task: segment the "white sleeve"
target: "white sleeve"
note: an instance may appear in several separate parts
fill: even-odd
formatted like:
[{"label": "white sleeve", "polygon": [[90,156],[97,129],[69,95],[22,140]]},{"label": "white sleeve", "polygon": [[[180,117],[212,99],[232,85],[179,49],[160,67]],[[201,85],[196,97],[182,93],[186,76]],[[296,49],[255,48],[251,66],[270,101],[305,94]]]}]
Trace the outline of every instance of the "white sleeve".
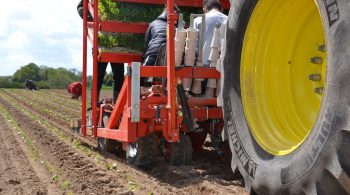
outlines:
[{"label": "white sleeve", "polygon": [[202,18],[200,17],[198,17],[194,19],[194,27],[192,28],[199,30],[200,29],[200,25],[202,22]]}]

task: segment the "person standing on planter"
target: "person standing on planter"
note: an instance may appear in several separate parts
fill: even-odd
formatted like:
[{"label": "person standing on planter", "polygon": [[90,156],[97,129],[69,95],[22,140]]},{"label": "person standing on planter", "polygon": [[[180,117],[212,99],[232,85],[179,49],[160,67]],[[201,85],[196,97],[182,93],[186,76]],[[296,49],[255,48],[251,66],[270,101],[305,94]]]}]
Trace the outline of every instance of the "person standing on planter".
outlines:
[{"label": "person standing on planter", "polygon": [[[110,63],[113,75],[113,102],[115,103],[116,100],[122,87],[124,80],[124,64],[122,63],[102,62],[99,61],[97,67],[98,65],[97,84],[98,97],[97,99],[99,100],[100,93],[105,75],[108,63]],[[77,9],[78,13],[83,20],[83,0],[80,0],[79,5],[78,3]],[[87,17],[89,22],[93,21],[93,18],[90,12],[88,12],[88,17]],[[102,48],[107,48],[107,46],[100,43],[99,42],[99,47]]]}]

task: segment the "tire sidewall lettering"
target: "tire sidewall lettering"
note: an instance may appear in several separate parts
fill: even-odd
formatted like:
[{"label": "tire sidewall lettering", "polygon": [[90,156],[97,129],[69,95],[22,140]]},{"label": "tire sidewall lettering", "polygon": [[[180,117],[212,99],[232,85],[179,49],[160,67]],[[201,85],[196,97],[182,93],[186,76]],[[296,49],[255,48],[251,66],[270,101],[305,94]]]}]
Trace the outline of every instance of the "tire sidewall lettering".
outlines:
[{"label": "tire sidewall lettering", "polygon": [[340,17],[339,12],[339,10],[337,0],[322,0],[327,11],[329,25],[330,27],[333,26],[334,23],[338,21]]},{"label": "tire sidewall lettering", "polygon": [[254,162],[245,149],[242,143],[241,139],[238,134],[237,129],[234,122],[232,109],[231,105],[232,106],[230,99],[224,99],[224,108],[226,127],[225,126],[227,132],[229,132],[229,138],[233,145],[233,150],[237,158],[240,162],[242,166],[252,178],[255,178],[255,174],[258,166],[258,164]]}]

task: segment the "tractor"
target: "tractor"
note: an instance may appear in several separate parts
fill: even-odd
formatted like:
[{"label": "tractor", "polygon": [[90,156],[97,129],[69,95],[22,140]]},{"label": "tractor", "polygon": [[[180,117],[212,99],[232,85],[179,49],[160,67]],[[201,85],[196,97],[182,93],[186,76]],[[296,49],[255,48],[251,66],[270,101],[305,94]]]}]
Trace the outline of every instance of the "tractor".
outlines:
[{"label": "tractor", "polygon": [[[177,66],[177,41],[181,34],[180,30],[175,30],[174,23],[179,19],[174,13],[174,4],[182,6],[202,7],[202,0],[117,0],[123,2],[151,4],[168,4],[168,16],[167,41],[163,51],[167,55],[161,66],[141,66],[140,53],[106,52],[93,49],[93,87],[97,82],[97,61],[127,63],[125,81],[116,102],[105,100],[98,105],[96,86],[92,91],[92,106],[92,114],[90,122],[86,112],[87,40],[90,40],[93,47],[98,48],[97,36],[99,31],[122,33],[145,33],[148,24],[98,20],[98,0],[93,0],[93,5],[86,1],[83,8],[93,13],[93,22],[87,22],[87,15],[84,10],[82,121],[80,132],[82,136],[90,136],[98,140],[99,146],[102,150],[113,152],[117,149],[125,150],[128,163],[141,167],[146,167],[156,161],[156,155],[163,154],[169,163],[176,165],[191,163],[193,150],[201,147],[207,134],[211,134],[219,152],[224,153],[232,152],[232,171],[238,169],[244,178],[246,190],[252,194],[350,194],[350,107],[350,79],[350,2],[346,0],[253,0],[249,1],[239,0],[221,1],[225,8],[230,9],[227,23],[221,29],[223,42],[221,52],[221,67]],[[190,80],[194,81],[199,79],[216,80],[219,84],[213,96],[199,97],[188,96],[185,86]],[[146,91],[141,91],[140,80],[146,77],[161,78],[162,82],[155,83]],[[191,36],[190,26],[187,30],[187,39]]]}]

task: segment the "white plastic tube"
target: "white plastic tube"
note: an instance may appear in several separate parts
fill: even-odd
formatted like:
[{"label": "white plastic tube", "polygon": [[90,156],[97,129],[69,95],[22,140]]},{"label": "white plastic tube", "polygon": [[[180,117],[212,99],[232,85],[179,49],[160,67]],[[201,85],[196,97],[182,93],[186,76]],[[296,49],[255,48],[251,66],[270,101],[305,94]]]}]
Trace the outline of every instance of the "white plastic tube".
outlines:
[{"label": "white plastic tube", "polygon": [[[221,32],[220,26],[217,26],[214,30],[213,37],[211,45],[211,52],[209,58],[210,63],[210,67],[216,67],[217,65],[217,63],[220,57],[221,47]],[[205,97],[209,98],[214,97],[214,92],[217,87],[217,80],[215,79],[208,79],[207,85],[206,88]]]},{"label": "white plastic tube", "polygon": [[187,31],[186,47],[185,50],[185,65],[188,66],[194,66],[195,62],[196,52],[196,45],[198,37],[198,32],[197,30],[189,29]]},{"label": "white plastic tube", "polygon": [[216,67],[217,61],[218,60],[220,56],[220,52],[219,48],[215,47],[216,48],[212,47],[211,52],[209,56],[209,59],[211,63],[210,62],[210,67]]},{"label": "white plastic tube", "polygon": [[[198,37],[198,31],[194,29],[188,29],[187,31],[187,35],[185,51],[184,65],[189,66],[194,66],[196,58],[196,49]],[[184,90],[189,91],[191,90],[192,84],[192,79],[190,78],[184,78],[182,83],[184,88]]]},{"label": "white plastic tube", "polygon": [[186,36],[186,30],[182,29],[178,29],[176,30],[175,41],[175,65],[176,67],[180,66],[182,61],[185,44]]}]

